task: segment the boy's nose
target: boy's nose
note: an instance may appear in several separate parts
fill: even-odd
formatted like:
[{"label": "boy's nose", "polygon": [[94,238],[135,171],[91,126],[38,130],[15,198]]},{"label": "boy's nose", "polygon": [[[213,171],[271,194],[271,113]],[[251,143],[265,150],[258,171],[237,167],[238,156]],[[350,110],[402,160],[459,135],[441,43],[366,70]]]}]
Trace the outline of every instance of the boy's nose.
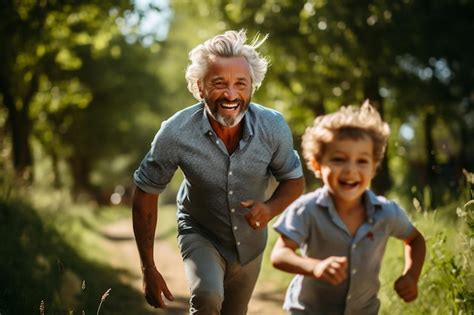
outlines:
[{"label": "boy's nose", "polygon": [[356,171],[356,165],[353,163],[347,163],[344,168],[344,172],[348,174],[350,174]]}]

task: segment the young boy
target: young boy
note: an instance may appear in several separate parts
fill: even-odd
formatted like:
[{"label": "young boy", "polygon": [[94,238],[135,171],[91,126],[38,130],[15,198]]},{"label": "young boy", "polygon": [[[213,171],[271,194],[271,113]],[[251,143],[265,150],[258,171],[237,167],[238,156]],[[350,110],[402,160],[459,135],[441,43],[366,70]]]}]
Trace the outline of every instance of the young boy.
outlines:
[{"label": "young boy", "polygon": [[[394,288],[398,295],[408,303],[417,298],[417,284],[425,257],[425,241],[419,231],[411,224],[404,211],[395,203],[373,193],[368,188],[383,157],[390,130],[387,124],[383,122],[377,111],[366,101],[360,109],[352,106],[342,108],[337,112],[316,118],[312,127],[308,128],[303,136],[303,154],[308,166],[323,183],[324,187],[302,196],[291,204],[275,223],[274,228],[281,234],[272,252],[271,259],[273,266],[284,271],[297,274],[291,282],[285,298],[284,309],[290,314],[377,314],[380,306],[377,294],[380,287],[378,276],[388,237],[393,236],[405,242],[405,266],[402,274],[395,282]],[[301,255],[295,253],[299,247]]]}]

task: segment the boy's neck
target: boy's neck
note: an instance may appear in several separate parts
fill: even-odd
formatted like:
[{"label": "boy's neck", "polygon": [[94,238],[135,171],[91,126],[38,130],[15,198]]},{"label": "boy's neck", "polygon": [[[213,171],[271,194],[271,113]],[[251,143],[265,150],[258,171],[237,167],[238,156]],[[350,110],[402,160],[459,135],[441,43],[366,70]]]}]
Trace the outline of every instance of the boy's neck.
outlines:
[{"label": "boy's neck", "polygon": [[362,201],[362,197],[360,197],[359,200],[356,200],[348,202],[343,200],[336,200],[334,197],[334,208],[335,206],[337,212],[342,213],[349,213],[355,211],[353,210],[366,209],[364,208],[364,204]]},{"label": "boy's neck", "polygon": [[340,213],[344,214],[345,213],[349,214],[355,210],[356,211],[361,209],[365,211],[365,208],[363,200],[363,196],[360,196],[358,199],[350,201],[346,201],[344,200],[338,199],[333,196],[333,201],[337,212]]},{"label": "boy's neck", "polygon": [[354,236],[359,228],[363,223],[366,219],[366,212],[362,195],[359,199],[351,201],[338,200],[333,197],[334,206],[341,219],[352,236]]}]

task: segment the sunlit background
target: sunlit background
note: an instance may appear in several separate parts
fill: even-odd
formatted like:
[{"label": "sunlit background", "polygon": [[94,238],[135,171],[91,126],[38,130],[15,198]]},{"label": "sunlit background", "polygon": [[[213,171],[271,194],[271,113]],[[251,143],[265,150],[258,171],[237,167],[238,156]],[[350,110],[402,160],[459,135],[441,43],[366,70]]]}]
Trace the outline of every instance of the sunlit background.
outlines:
[{"label": "sunlit background", "polygon": [[[112,258],[102,246],[116,246],[101,244],[111,224],[129,222],[133,172],[142,159],[162,121],[175,112],[196,102],[187,90],[184,75],[190,49],[212,36],[229,29],[246,29],[250,40],[257,34],[270,34],[260,51],[270,60],[271,66],[261,87],[253,97],[253,101],[281,111],[287,119],[293,132],[296,150],[300,150],[300,136],[316,116],[350,104],[359,105],[367,98],[377,107],[392,130],[386,158],[372,187],[376,192],[386,194],[404,206],[427,238],[429,249],[425,276],[420,285],[424,292],[414,304],[406,306],[391,293],[392,282],[401,270],[402,255],[398,244],[391,245],[382,275],[382,313],[417,314],[472,314],[474,303],[472,264],[472,205],[467,204],[472,198],[474,157],[474,2],[465,0],[418,1],[410,0],[374,1],[192,0],[83,1],[7,0],[0,7],[0,232],[5,241],[0,248],[0,314],[32,314],[38,312],[42,300],[45,314],[85,313],[122,314],[151,314],[151,310],[143,306],[139,277],[139,263],[134,267],[111,263]],[[175,250],[174,202],[176,191],[182,176],[178,173],[160,198],[159,234]],[[290,277],[272,269],[266,260],[263,277],[282,295]],[[305,170],[307,191],[320,185],[311,173]],[[170,313],[185,314],[186,296]],[[107,300],[98,311],[101,294],[114,285]],[[127,230],[126,238],[135,256],[132,233]],[[72,289],[63,289],[68,274],[72,274]],[[282,296],[271,300],[280,309]],[[254,305],[250,310],[256,314],[261,311]],[[122,274],[132,274],[133,281]]]}]

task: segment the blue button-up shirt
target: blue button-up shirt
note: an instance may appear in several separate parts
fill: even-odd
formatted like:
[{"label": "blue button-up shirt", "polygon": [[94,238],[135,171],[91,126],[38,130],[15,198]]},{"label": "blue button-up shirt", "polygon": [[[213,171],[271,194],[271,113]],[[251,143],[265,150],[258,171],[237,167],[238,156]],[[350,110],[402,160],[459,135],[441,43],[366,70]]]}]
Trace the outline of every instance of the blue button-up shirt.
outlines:
[{"label": "blue button-up shirt", "polygon": [[282,115],[277,111],[252,103],[244,117],[243,135],[237,148],[230,156],[223,141],[218,137],[211,127],[203,103],[198,103],[177,113],[164,122],[153,140],[151,148],[134,174],[134,182],[145,192],[159,194],[170,181],[179,166],[185,176],[177,196],[177,206],[178,230],[180,234],[189,233],[200,233],[211,241],[227,261],[232,262],[238,260],[244,264],[258,256],[264,249],[267,237],[267,229],[256,231],[249,225],[244,216],[249,210],[240,206],[241,201],[249,199],[264,201],[270,177],[274,176],[277,182],[302,177],[301,164],[298,155],[294,150],[291,132]]},{"label": "blue button-up shirt", "polygon": [[333,256],[347,256],[349,266],[347,279],[339,285],[332,285],[323,281],[301,275],[296,275],[289,286],[285,300],[284,308],[298,314],[377,314],[380,304],[377,295],[380,285],[378,277],[381,264],[387,241],[390,235],[400,239],[406,239],[413,230],[413,226],[402,209],[395,203],[375,194],[368,189],[364,194],[364,200],[367,216],[367,220],[358,229],[354,237],[349,231],[335,209],[332,199],[327,188],[323,187],[313,192],[303,195],[287,208],[274,225],[275,229],[295,242],[300,246],[302,256],[323,259]]}]

